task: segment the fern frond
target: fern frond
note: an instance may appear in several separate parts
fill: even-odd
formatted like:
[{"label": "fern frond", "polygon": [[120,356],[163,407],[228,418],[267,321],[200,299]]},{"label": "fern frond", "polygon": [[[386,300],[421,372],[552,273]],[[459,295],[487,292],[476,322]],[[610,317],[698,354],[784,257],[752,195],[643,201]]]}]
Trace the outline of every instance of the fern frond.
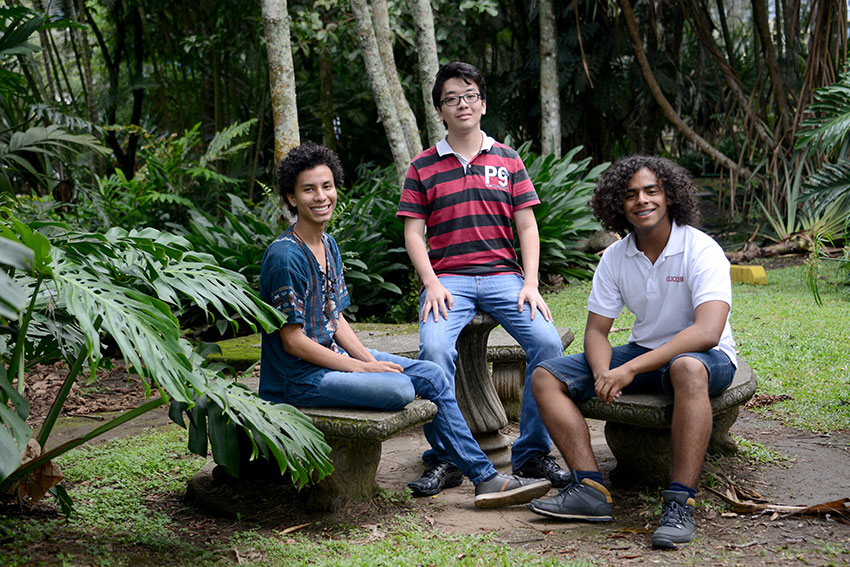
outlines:
[{"label": "fern frond", "polygon": [[242,149],[250,143],[244,143],[237,146],[231,147],[233,140],[248,133],[257,119],[252,119],[245,122],[232,124],[216,134],[210,143],[206,151],[198,163],[204,168],[209,162],[221,159],[227,155]]}]

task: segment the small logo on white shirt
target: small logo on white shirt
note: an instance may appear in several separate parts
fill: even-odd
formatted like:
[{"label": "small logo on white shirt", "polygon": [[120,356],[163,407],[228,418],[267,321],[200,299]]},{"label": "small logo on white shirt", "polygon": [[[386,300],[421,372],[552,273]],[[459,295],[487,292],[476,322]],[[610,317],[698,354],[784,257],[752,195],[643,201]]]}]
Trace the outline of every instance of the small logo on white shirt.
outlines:
[{"label": "small logo on white shirt", "polygon": [[673,275],[665,277],[667,282],[677,283],[681,283],[685,280],[684,276],[671,276]]}]

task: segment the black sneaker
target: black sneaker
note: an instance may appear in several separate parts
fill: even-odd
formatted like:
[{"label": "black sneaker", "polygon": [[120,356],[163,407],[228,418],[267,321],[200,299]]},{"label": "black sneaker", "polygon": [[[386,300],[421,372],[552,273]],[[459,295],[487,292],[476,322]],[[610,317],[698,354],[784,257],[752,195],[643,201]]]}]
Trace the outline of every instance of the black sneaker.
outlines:
[{"label": "black sneaker", "polygon": [[609,522],[613,520],[613,502],[609,491],[602,485],[595,481],[585,478],[580,484],[573,473],[567,486],[556,496],[550,499],[536,499],[531,501],[528,506],[531,511],[540,515],[565,520],[581,520],[595,522]]},{"label": "black sneaker", "polygon": [[551,487],[550,481],[543,479],[531,479],[521,478],[514,475],[506,475],[499,473],[492,478],[477,485],[475,489],[474,505],[479,508],[489,509],[516,504],[524,504],[537,497],[544,495]]},{"label": "black sneaker", "polygon": [[448,462],[437,462],[426,469],[421,478],[407,484],[412,492],[414,497],[419,497],[436,495],[444,488],[450,488],[458,486],[463,482],[463,474],[457,466]]},{"label": "black sneaker", "polygon": [[561,468],[556,462],[554,457],[540,453],[535,453],[526,462],[512,472],[517,476],[528,478],[545,478],[549,480],[554,488],[564,488],[571,481],[571,476],[569,472]]},{"label": "black sneaker", "polygon": [[694,538],[696,526],[694,515],[695,502],[687,492],[664,490],[662,494],[662,513],[659,526],[652,535],[652,544],[653,548],[677,549],[677,544],[690,542]]}]

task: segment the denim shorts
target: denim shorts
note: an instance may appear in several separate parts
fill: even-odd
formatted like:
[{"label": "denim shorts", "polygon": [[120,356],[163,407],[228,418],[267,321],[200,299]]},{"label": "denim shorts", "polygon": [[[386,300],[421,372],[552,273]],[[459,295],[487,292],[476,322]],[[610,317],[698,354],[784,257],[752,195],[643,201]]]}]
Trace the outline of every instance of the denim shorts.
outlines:
[{"label": "denim shorts", "polygon": [[[706,367],[709,377],[708,389],[710,397],[719,394],[730,385],[735,373],[735,367],[727,355],[719,349],[710,349],[703,352],[691,352],[678,355],[667,364],[659,369],[636,375],[632,383],[623,389],[624,394],[664,392],[672,398],[673,389],[668,370],[673,361],[684,356],[696,358]],[[538,365],[551,373],[568,387],[571,399],[576,403],[580,403],[596,395],[594,377],[583,353],[548,360]],[[615,368],[651,350],[633,343],[612,348],[611,368]]]}]

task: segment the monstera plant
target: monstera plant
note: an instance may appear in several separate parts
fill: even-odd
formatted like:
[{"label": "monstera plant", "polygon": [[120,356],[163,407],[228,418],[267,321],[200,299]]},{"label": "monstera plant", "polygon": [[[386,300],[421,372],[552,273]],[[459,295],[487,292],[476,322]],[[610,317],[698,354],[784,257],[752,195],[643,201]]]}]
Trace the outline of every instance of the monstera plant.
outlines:
[{"label": "monstera plant", "polygon": [[[280,327],[279,314],[260,300],[241,274],[220,267],[209,255],[195,252],[185,238],[151,229],[130,231],[115,227],[104,234],[77,231],[61,223],[22,223],[9,208],[0,208],[0,491],[39,499],[48,489],[67,504],[67,492],[52,484],[61,479],[51,459],[152,409],[171,402],[170,416],[182,425],[184,412],[189,415],[189,449],[206,456],[208,444],[215,460],[231,474],[238,474],[241,459],[237,436],[249,439],[251,456],[263,455],[273,461],[300,486],[325,476],[331,469],[327,456],[330,449],[308,418],[290,406],[270,404],[207,363],[181,335],[176,315],[188,301],[201,308],[210,318],[272,330]],[[101,425],[88,434],[44,451],[47,441],[73,383],[90,375],[104,362],[104,338],[119,350],[129,371],[140,375],[150,395],[145,403]],[[64,359],[70,370],[40,430],[34,433],[27,423],[29,408],[24,393],[27,367],[33,362]]]}]

